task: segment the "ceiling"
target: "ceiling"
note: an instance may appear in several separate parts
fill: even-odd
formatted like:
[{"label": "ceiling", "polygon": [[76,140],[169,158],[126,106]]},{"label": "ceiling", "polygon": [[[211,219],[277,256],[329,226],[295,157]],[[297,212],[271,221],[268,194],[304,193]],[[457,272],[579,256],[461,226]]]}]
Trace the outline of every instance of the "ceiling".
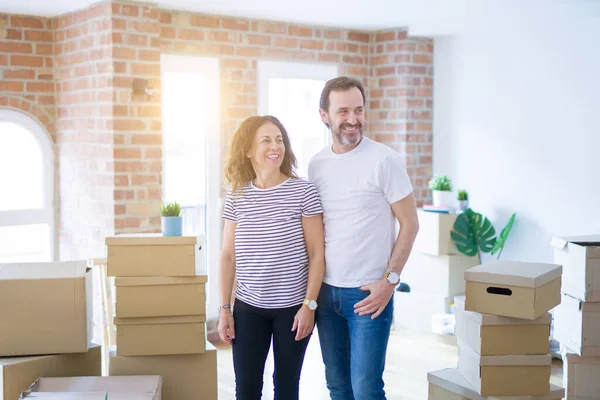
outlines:
[{"label": "ceiling", "polygon": [[[155,4],[164,9],[185,10],[202,13],[291,22],[312,25],[339,27],[362,30],[376,30],[407,27],[413,35],[444,35],[484,29],[505,29],[515,23],[523,23],[544,21],[550,24],[559,24],[566,18],[600,18],[600,0],[344,0],[304,0],[300,1],[280,0],[143,0],[139,2]],[[0,12],[34,15],[50,17],[85,8],[100,0],[0,0]]]}]

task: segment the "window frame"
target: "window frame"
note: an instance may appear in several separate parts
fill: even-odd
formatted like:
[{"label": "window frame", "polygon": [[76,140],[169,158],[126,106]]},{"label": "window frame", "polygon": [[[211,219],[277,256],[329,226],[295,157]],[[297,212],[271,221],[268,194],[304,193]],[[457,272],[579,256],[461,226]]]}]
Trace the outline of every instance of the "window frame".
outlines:
[{"label": "window frame", "polygon": [[0,210],[0,227],[39,224],[47,223],[49,227],[50,233],[49,237],[50,243],[50,261],[57,261],[58,250],[57,249],[56,212],[55,207],[56,203],[55,176],[56,172],[55,163],[54,143],[50,135],[44,127],[44,126],[32,117],[22,112],[9,109],[0,109],[0,121],[11,123],[18,125],[29,132],[34,138],[40,147],[42,152],[43,180],[44,184],[43,197],[43,208],[37,209],[7,210]]},{"label": "window frame", "polygon": [[[212,116],[205,121],[208,134],[205,143],[207,153],[205,166],[206,176],[206,230],[204,238],[205,262],[203,270],[196,272],[209,275],[206,297],[207,301],[207,318],[214,318],[218,316],[219,292],[219,261],[222,238],[222,229],[221,212],[224,202],[222,190],[223,183],[223,140],[221,132],[220,95],[220,62],[218,58],[207,56],[161,54],[161,88],[164,94],[164,75],[169,72],[182,73],[204,73],[212,78],[207,81],[208,85],[207,90],[214,95],[213,101],[207,104],[207,115]],[[165,174],[168,166],[165,148],[168,139],[163,129],[163,145],[162,198],[164,198],[166,185]],[[165,114],[162,114],[163,128],[165,127]],[[197,94],[190,93],[191,98]]]}]

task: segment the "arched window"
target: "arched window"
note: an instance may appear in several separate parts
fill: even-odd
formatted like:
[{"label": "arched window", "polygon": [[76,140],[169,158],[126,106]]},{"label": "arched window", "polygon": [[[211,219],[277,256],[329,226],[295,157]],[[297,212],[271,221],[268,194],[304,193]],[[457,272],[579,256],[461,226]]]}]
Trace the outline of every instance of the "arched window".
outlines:
[{"label": "arched window", "polygon": [[45,129],[35,120],[23,113],[11,110],[0,109],[0,262],[18,262],[51,261],[55,260],[54,172],[54,154],[51,139]]}]

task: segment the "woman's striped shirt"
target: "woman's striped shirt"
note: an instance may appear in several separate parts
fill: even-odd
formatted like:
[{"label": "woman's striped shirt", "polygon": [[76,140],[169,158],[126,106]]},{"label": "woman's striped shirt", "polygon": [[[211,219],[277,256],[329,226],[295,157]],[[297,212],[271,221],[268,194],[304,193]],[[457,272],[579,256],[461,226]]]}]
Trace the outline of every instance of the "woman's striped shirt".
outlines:
[{"label": "woman's striped shirt", "polygon": [[315,186],[310,182],[303,179],[290,178],[276,187],[264,189],[256,188],[251,182],[239,193],[227,195],[222,217],[237,223],[235,235],[235,245],[237,289],[235,293],[236,298],[253,306],[265,308],[281,308],[294,306],[302,303],[305,298],[308,278],[308,259],[302,224],[302,217],[310,217],[323,213],[319,196]]}]

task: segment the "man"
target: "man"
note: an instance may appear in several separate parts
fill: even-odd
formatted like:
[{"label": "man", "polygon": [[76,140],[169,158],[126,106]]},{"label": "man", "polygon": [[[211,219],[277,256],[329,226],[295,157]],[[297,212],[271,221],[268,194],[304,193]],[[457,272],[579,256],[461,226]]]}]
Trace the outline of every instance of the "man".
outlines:
[{"label": "man", "polygon": [[[326,265],[325,275],[317,303],[316,322],[326,373],[326,381],[332,400],[374,400],[385,399],[383,376],[387,347],[393,315],[393,295],[418,230],[418,220],[412,186],[400,155],[389,147],[363,137],[365,97],[363,85],[357,80],[346,77],[338,77],[327,82],[321,95],[320,112],[322,120],[331,131],[333,143],[313,157],[309,165],[309,178],[316,186],[320,194],[324,212]],[[396,233],[396,220],[400,226],[399,234]]]}]

